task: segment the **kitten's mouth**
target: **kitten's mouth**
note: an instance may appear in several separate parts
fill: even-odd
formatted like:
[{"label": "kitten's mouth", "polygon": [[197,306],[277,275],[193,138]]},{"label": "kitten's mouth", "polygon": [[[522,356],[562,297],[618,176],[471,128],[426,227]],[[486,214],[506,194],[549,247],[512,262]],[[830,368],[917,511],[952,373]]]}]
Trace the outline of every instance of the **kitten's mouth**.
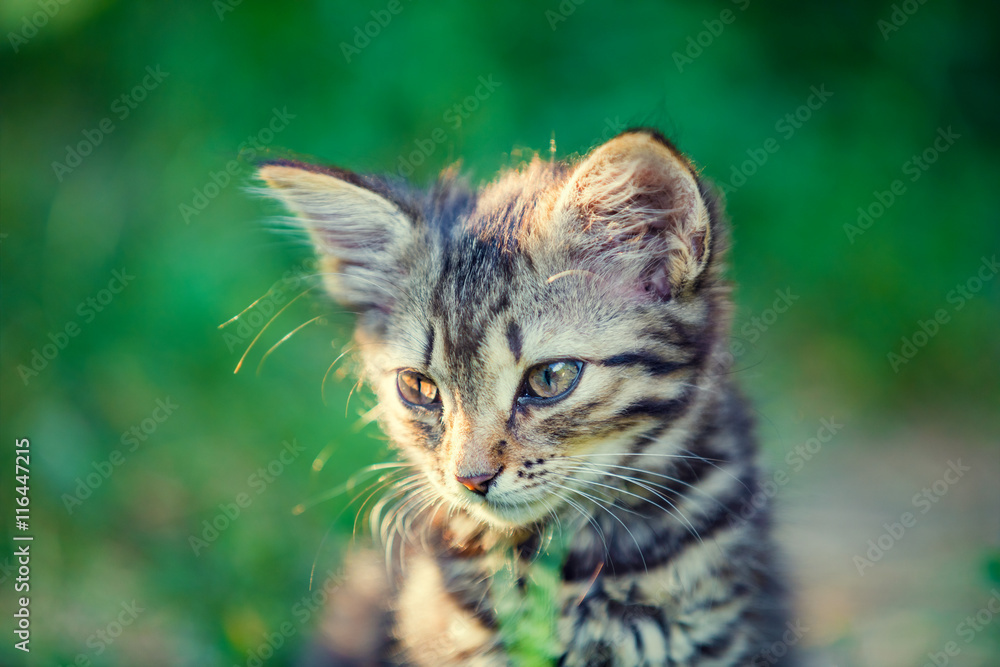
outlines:
[{"label": "kitten's mouth", "polygon": [[467,507],[467,511],[486,522],[499,527],[508,528],[514,528],[533,523],[551,513],[552,507],[539,501],[533,501],[518,503],[509,503],[490,499],[486,497],[479,502]]},{"label": "kitten's mouth", "polygon": [[445,489],[445,495],[450,497],[452,504],[477,521],[497,528],[509,530],[528,526],[553,515],[557,512],[559,503],[550,497],[534,495],[529,497],[508,491],[499,493],[494,489],[489,490],[484,494],[450,486]]}]

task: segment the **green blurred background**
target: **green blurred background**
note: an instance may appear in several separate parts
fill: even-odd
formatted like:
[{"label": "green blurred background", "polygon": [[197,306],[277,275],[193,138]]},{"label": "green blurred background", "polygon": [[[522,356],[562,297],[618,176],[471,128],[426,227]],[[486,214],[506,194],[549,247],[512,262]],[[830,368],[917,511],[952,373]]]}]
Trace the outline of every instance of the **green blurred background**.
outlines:
[{"label": "green blurred background", "polygon": [[[334,369],[321,395],[321,380],[349,337],[350,319],[310,292],[290,305],[259,338],[238,375],[232,370],[269,317],[308,288],[308,250],[300,239],[269,224],[279,210],[245,191],[254,159],[294,154],[357,170],[410,172],[421,183],[458,158],[477,182],[556,143],[558,156],[578,154],[632,124],[657,124],[715,180],[728,186],[737,305],[735,367],[757,406],[768,465],[795,473],[777,492],[811,663],[817,665],[915,665],[957,639],[959,665],[997,664],[1000,618],[966,640],[957,625],[984,608],[1000,584],[999,282],[988,260],[999,253],[1000,14],[995,3],[638,2],[445,3],[319,3],[47,1],[9,0],[0,7],[3,76],[0,193],[2,424],[1,662],[37,665],[212,665],[293,664],[316,629],[320,614],[300,614],[314,565],[318,581],[335,568],[350,541],[355,509],[347,492],[296,515],[292,509],[342,485],[359,467],[391,456],[382,436],[362,418],[373,402],[360,390],[345,409],[353,381]],[[31,439],[31,655],[13,650],[13,442]],[[854,561],[913,501],[957,457],[973,468],[863,575]],[[842,427],[801,465],[791,454],[831,418]],[[322,315],[273,352],[256,375],[263,353],[300,324]],[[291,631],[272,652],[267,641],[285,622]],[[268,293],[239,323],[218,327]],[[215,538],[203,522],[229,523]]]}]

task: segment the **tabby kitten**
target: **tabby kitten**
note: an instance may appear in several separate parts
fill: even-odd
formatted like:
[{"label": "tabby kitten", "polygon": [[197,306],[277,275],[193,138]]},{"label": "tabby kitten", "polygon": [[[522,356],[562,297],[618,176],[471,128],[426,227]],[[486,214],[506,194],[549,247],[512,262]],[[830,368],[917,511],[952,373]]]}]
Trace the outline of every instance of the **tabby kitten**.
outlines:
[{"label": "tabby kitten", "polygon": [[[262,165],[258,175],[310,233],[323,267],[325,285],[334,299],[358,312],[355,339],[365,378],[379,396],[382,426],[412,469],[395,486],[400,503],[382,524],[389,552],[389,577],[367,557],[352,559],[354,573],[338,593],[326,657],[335,664],[506,665],[524,662],[524,651],[514,658],[512,636],[531,628],[503,626],[498,609],[537,579],[533,563],[563,543],[558,574],[546,597],[556,609],[547,649],[554,665],[777,665],[785,611],[766,510],[744,511],[759,485],[751,418],[732,381],[726,343],[732,309],[721,273],[726,231],[722,210],[689,161],[657,132],[638,128],[611,139],[574,165],[536,159],[476,191],[449,170],[425,191],[392,180],[284,160]],[[530,664],[546,664],[539,653]]]}]

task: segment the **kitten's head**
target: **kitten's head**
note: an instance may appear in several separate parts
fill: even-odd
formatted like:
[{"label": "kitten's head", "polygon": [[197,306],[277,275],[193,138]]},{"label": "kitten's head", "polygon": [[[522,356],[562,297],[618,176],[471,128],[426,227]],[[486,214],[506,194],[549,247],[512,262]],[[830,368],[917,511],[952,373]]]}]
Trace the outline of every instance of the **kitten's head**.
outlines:
[{"label": "kitten's head", "polygon": [[721,232],[711,203],[688,161],[657,133],[638,129],[623,134],[600,146],[575,165],[535,161],[474,192],[449,171],[425,192],[384,179],[291,162],[263,165],[259,175],[308,230],[320,257],[329,294],[358,312],[356,339],[365,371],[383,406],[383,427],[408,458],[417,464],[437,494],[481,521],[497,527],[524,526],[554,511],[607,496],[598,485],[606,467],[679,429],[705,389],[712,358],[726,320],[719,308],[726,298],[717,275]]}]

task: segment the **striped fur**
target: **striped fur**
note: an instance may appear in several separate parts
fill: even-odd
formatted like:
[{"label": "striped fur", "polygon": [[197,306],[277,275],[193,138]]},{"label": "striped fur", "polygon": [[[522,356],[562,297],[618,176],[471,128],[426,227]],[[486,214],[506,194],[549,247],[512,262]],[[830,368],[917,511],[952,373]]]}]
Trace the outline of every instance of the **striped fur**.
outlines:
[{"label": "striped fur", "polygon": [[[331,296],[359,311],[356,334],[365,376],[380,398],[382,425],[414,472],[395,483],[396,505],[378,505],[391,572],[390,593],[372,618],[390,628],[379,648],[383,664],[444,665],[508,665],[494,610],[504,591],[492,576],[513,551],[527,577],[544,527],[555,523],[570,540],[557,601],[560,613],[554,642],[563,667],[778,664],[768,649],[781,636],[786,619],[766,506],[745,519],[739,514],[759,487],[749,410],[731,383],[726,341],[730,322],[729,288],[721,277],[726,231],[719,204],[686,159],[656,131],[632,130],[611,140],[574,165],[536,160],[475,191],[450,171],[425,192],[392,181],[290,162],[265,164],[259,175],[308,229],[320,253]],[[549,403],[517,400],[528,368],[560,358],[583,361],[582,375],[569,395]],[[413,369],[434,381],[440,393],[440,408],[412,407],[400,399],[395,376],[400,369]],[[341,664],[375,664],[372,656],[352,656],[341,646],[330,648]],[[484,494],[456,480],[495,472]],[[342,605],[358,605],[348,586]]]}]

